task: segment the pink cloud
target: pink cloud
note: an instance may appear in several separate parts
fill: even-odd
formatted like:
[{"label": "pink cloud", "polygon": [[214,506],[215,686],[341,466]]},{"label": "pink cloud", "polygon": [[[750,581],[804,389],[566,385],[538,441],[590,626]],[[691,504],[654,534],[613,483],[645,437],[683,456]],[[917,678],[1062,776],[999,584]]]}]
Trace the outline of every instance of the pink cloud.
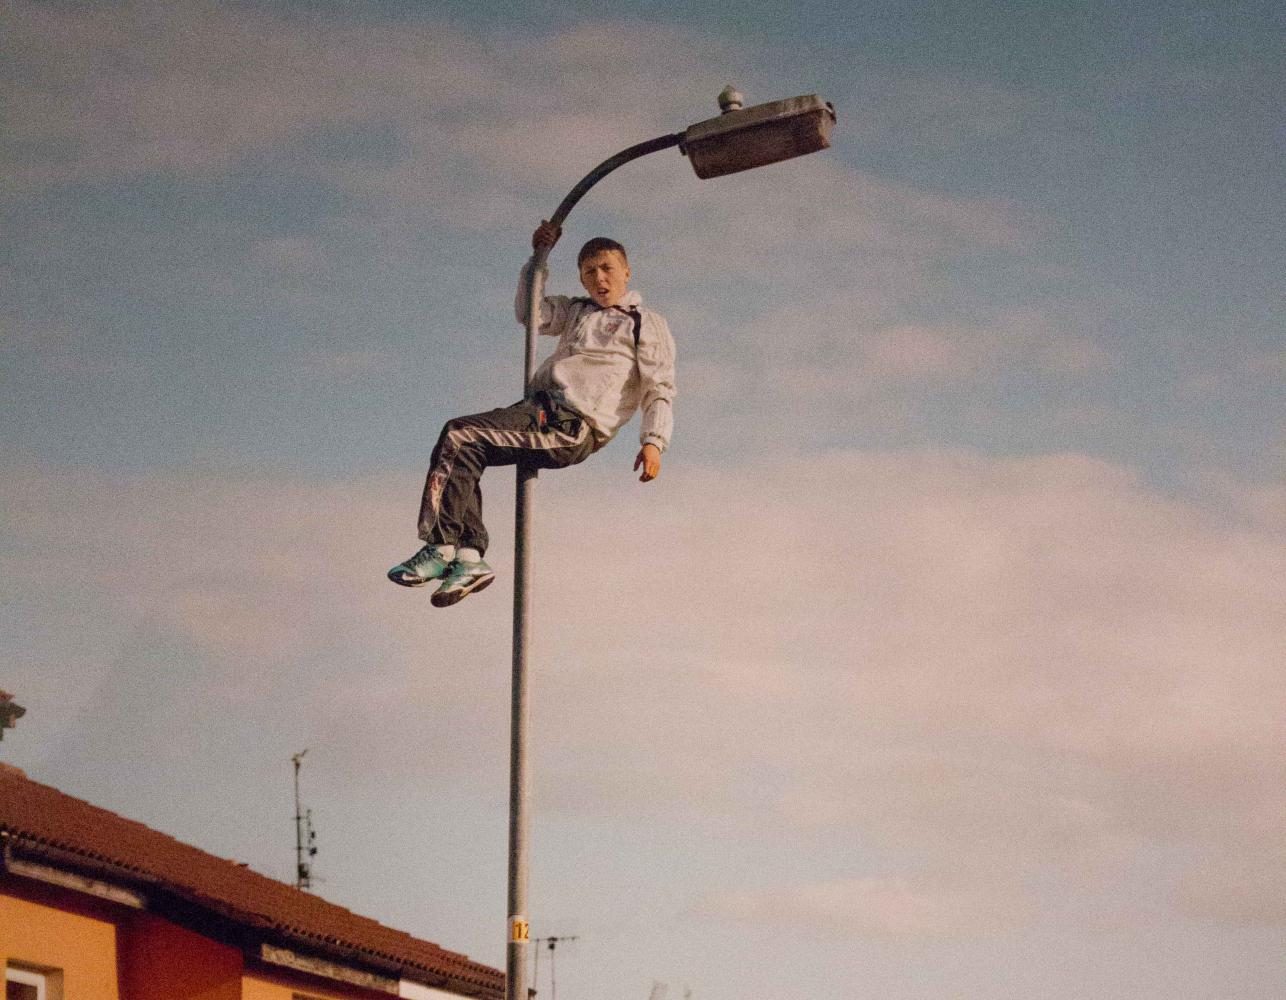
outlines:
[{"label": "pink cloud", "polygon": [[[849,828],[943,864],[958,854],[1060,869],[1070,878],[1129,865],[1133,852],[1154,838],[1178,836],[1204,843],[1212,815],[1230,815],[1231,828],[1249,828],[1283,774],[1272,747],[1282,742],[1283,687],[1277,663],[1283,546],[1221,527],[1217,517],[1156,497],[1120,469],[1071,456],[999,463],[965,456],[851,455],[749,472],[734,485],[706,476],[676,487],[658,511],[627,506],[638,541],[612,539],[617,556],[633,567],[630,589],[649,594],[649,620],[665,624],[645,647],[646,627],[626,621],[598,628],[588,622],[560,648],[559,701],[589,697],[592,708],[569,728],[580,751],[611,743],[626,704],[632,730],[648,741],[652,793],[730,810],[765,808],[757,791],[729,789],[727,775],[765,768],[789,788],[775,803],[775,824]],[[614,772],[609,762],[569,752],[560,786],[604,794]],[[569,600],[585,607],[612,588],[614,567],[579,575],[560,564],[550,571],[572,582]],[[697,598],[668,590],[665,580],[702,579],[702,567],[718,567]],[[610,539],[593,524],[579,526],[575,546],[598,552]],[[670,772],[664,762],[670,747],[696,765]],[[633,781],[640,763],[632,755],[614,780]],[[726,512],[720,520],[687,519],[693,510]],[[649,550],[650,538],[671,540],[661,551]]]},{"label": "pink cloud", "polygon": [[880,376],[899,375],[951,377],[972,372],[962,370],[964,363],[957,340],[946,332],[914,327],[899,327],[880,331],[864,339],[862,347],[867,369]]},{"label": "pink cloud", "polygon": [[710,896],[697,905],[698,913],[740,923],[752,923],[774,928],[801,925],[842,937],[961,938],[988,935],[1012,928],[1027,916],[1027,904],[1003,894],[956,887],[937,879],[877,878],[867,877],[765,890],[734,890]]},{"label": "pink cloud", "polygon": [[969,381],[996,371],[1030,369],[1050,375],[1082,375],[1098,373],[1112,367],[1111,357],[1103,348],[1079,336],[1053,329],[1046,318],[1031,310],[1000,316],[990,328],[903,326],[881,329],[865,336],[859,341],[867,372],[881,378],[923,378],[947,381]]},{"label": "pink cloud", "polygon": [[[884,858],[877,872],[854,853],[849,870],[778,888],[793,919],[821,927],[871,905],[870,933],[941,934],[968,923],[1023,919],[1037,903],[1024,886],[1030,875],[1105,899],[1145,853],[1161,852],[1181,906],[1214,919],[1275,919],[1273,909],[1201,872],[1191,857],[1270,858],[1284,831],[1280,800],[1286,695],[1279,663],[1286,550],[1279,534],[1150,490],[1127,470],[1070,454],[1007,461],[957,453],[845,453],[716,471],[673,464],[659,482],[640,488],[614,448],[593,466],[540,477],[538,489],[534,713],[541,803],[549,816],[611,818],[644,796],[657,821],[743,825],[766,838],[859,837]],[[422,471],[334,484],[184,475],[115,476],[10,466],[0,481],[13,541],[0,559],[6,591],[35,606],[70,599],[81,686],[116,656],[123,629],[145,625],[184,638],[208,663],[192,696],[271,705],[304,669],[313,678],[305,705],[320,732],[346,733],[354,711],[382,720],[350,764],[373,781],[428,767],[448,784],[497,764],[490,732],[504,716],[508,678],[508,517],[495,514],[492,558],[506,583],[448,613],[430,611],[422,595],[389,587],[382,571],[414,546],[410,523]],[[362,683],[334,681],[333,661],[360,652]],[[488,475],[489,509],[504,512],[511,476]],[[8,656],[59,677],[39,643]],[[740,900],[766,912],[775,895]],[[47,568],[76,564],[72,581]],[[181,571],[199,551],[201,573]]]}]

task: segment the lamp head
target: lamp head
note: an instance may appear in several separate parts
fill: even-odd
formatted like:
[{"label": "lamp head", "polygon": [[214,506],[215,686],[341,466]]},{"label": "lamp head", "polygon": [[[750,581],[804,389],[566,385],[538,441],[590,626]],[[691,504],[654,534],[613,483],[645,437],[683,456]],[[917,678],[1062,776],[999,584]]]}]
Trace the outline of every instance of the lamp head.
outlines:
[{"label": "lamp head", "polygon": [[834,106],[814,94],[742,108],[741,95],[730,86],[720,95],[721,115],[690,126],[683,134],[679,149],[689,158],[698,177],[711,178],[758,167],[828,148],[836,117]]}]

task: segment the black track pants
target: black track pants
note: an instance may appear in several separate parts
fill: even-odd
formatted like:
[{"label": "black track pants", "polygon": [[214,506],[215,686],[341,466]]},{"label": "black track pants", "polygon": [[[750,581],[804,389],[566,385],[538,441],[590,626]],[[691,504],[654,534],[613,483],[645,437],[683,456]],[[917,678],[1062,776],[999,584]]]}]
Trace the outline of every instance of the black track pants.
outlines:
[{"label": "black track pants", "polygon": [[596,440],[584,420],[574,411],[552,402],[543,396],[482,413],[455,418],[445,424],[433,452],[422,499],[418,529],[419,537],[429,543],[471,547],[485,553],[489,537],[482,521],[482,499],[479,481],[486,467],[518,464],[530,468],[559,468],[579,463],[596,450]]}]

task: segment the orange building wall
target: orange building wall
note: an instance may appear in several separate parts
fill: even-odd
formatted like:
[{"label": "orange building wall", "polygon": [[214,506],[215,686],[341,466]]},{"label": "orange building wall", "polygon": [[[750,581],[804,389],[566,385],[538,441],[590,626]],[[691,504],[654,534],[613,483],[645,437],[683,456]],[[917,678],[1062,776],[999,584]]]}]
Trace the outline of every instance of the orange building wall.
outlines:
[{"label": "orange building wall", "polygon": [[117,929],[113,923],[70,904],[67,908],[32,899],[11,895],[0,885],[0,965],[15,962],[61,970],[63,974],[63,993],[68,1000],[121,1000],[117,987]]},{"label": "orange building wall", "polygon": [[150,914],[137,914],[121,931],[121,978],[122,1000],[241,1000],[242,955],[239,950],[215,942]]},{"label": "orange building wall", "polygon": [[63,973],[64,1000],[294,1000],[298,996],[319,1000],[390,1000],[390,995],[253,961],[248,967],[241,952],[151,914],[87,900],[79,894],[0,878],[0,969],[11,960],[28,966],[58,969]]}]

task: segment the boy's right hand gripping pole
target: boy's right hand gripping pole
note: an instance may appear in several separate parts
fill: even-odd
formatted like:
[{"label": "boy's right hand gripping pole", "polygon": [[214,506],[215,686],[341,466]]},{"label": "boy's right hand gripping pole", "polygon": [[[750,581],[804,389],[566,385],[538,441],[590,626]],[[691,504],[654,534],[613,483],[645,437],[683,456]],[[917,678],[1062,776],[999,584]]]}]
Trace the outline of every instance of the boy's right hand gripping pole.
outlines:
[{"label": "boy's right hand gripping pole", "polygon": [[561,235],[561,225],[547,220],[543,220],[533,233],[532,240],[532,246],[534,251],[543,251],[547,256],[557,242]]}]

